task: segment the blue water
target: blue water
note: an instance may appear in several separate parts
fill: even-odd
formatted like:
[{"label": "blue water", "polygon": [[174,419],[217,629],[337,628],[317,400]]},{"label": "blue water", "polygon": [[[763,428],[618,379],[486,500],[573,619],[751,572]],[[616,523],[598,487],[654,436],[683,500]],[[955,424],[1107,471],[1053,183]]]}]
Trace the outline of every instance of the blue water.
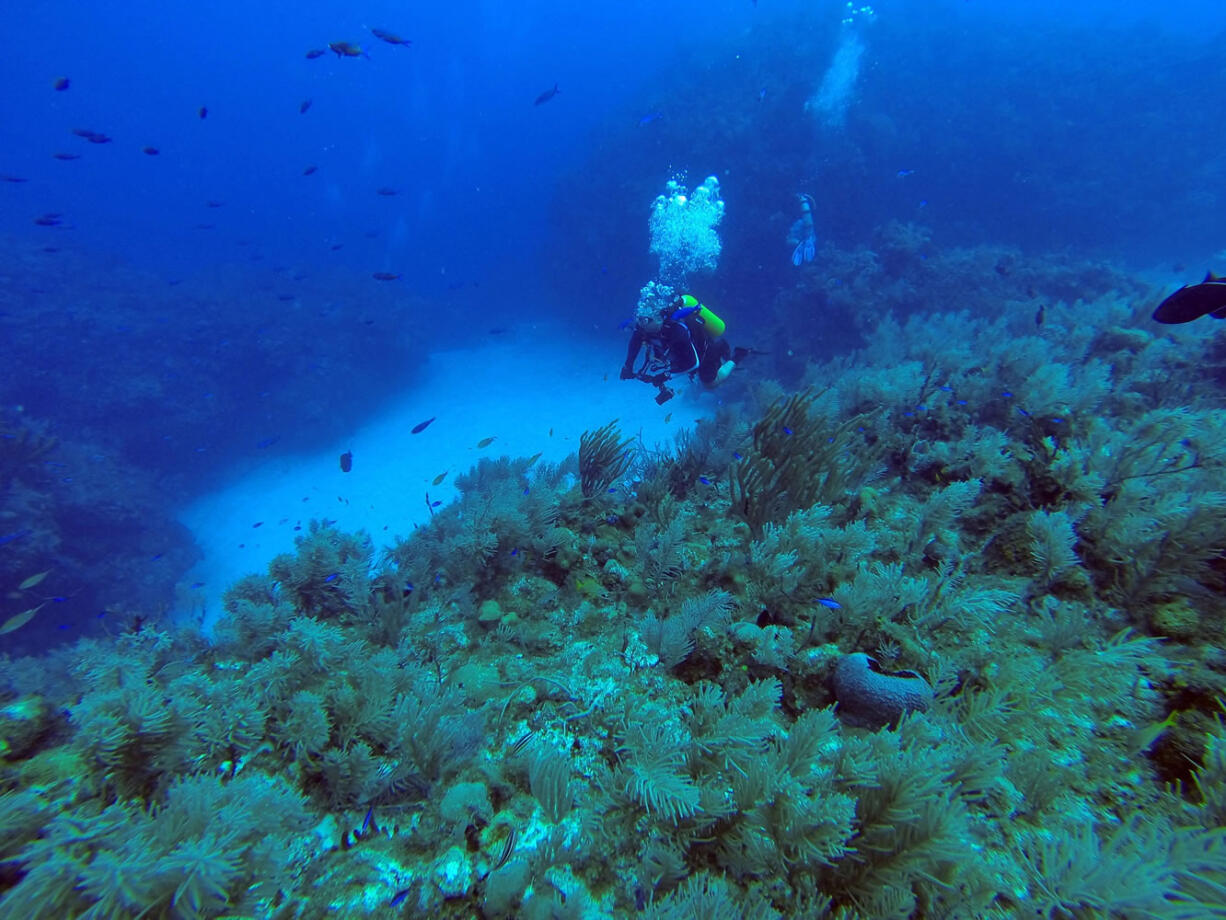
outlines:
[{"label": "blue water", "polygon": [[[775,398],[822,377],[809,367],[863,349],[884,319],[966,309],[985,321],[1016,309],[1041,327],[1046,309],[1119,294],[1145,304],[1226,264],[1226,123],[1221,116],[1226,5],[1216,0],[1058,2],[1054,0],[882,0],[869,6],[810,0],[431,3],[84,3],[28,3],[6,11],[0,82],[0,510],[0,621],[23,620],[0,638],[0,650],[17,656],[150,623],[216,622],[227,587],[292,549],[313,518],[368,532],[383,553],[460,497],[453,479],[485,455],[570,457],[583,433],[615,418],[644,449],[727,411],[749,425]],[[676,403],[655,405],[653,389],[617,380],[641,287],[658,276],[647,218],[670,178],[689,189],[715,175],[725,204],[718,269],[688,278],[693,291],[727,321],[729,340],[757,351],[727,390],[682,389]],[[813,201],[814,258],[793,260],[802,194]],[[361,46],[355,57],[328,50],[335,41]],[[401,35],[409,44],[382,42],[371,28]],[[344,451],[355,452],[352,474],[337,466]],[[420,436],[407,433],[415,422],[438,417]]]}]

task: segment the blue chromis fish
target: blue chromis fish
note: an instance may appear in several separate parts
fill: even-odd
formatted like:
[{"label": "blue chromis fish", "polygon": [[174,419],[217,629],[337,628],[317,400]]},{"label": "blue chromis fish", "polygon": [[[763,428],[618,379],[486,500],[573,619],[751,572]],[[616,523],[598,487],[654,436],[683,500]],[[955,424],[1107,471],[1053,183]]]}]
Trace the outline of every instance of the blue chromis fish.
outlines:
[{"label": "blue chromis fish", "polygon": [[411,429],[411,434],[418,434],[425,430],[437,417],[432,417],[418,424]]}]

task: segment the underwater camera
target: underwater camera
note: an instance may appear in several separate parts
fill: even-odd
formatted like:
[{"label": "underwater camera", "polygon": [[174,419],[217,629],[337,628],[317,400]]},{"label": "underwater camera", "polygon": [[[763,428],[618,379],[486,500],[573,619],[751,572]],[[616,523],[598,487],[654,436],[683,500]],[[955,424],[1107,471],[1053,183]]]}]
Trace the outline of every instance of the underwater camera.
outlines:
[{"label": "underwater camera", "polygon": [[675,391],[662,384],[655,400],[658,405],[662,405],[671,399],[675,395]]}]

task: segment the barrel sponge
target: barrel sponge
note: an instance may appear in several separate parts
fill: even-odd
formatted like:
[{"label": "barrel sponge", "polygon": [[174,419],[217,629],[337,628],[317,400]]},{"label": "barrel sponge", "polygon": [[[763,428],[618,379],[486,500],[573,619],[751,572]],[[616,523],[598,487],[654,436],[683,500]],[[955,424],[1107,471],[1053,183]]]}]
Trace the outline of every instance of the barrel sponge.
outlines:
[{"label": "barrel sponge", "polygon": [[724,203],[720,198],[718,178],[710,176],[689,195],[684,185],[673,179],[667,183],[666,194],[658,196],[653,204],[649,222],[651,237],[651,252],[660,257],[660,280],[671,283],[683,283],[688,273],[713,271],[717,266],[721,250],[721,241],[715,228],[723,218]]},{"label": "barrel sponge", "polygon": [[906,670],[891,673],[883,670],[875,659],[864,653],[855,653],[841,657],[835,669],[833,683],[839,714],[849,724],[864,727],[876,728],[895,724],[906,712],[923,712],[929,709],[933,701],[933,691],[927,681],[916,672]]}]

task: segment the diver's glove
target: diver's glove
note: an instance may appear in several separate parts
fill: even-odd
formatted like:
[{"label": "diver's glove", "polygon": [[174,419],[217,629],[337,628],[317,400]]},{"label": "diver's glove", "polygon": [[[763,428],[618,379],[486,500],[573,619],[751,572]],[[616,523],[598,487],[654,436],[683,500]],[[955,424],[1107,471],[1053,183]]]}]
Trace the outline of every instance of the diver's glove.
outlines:
[{"label": "diver's glove", "polygon": [[717,370],[711,385],[712,388],[718,386],[724,382],[736,368],[737,364],[732,360],[728,360],[721,365]]},{"label": "diver's glove", "polygon": [[634,378],[635,374],[631,365],[627,364],[621,368],[619,376],[621,380],[626,380]]}]

